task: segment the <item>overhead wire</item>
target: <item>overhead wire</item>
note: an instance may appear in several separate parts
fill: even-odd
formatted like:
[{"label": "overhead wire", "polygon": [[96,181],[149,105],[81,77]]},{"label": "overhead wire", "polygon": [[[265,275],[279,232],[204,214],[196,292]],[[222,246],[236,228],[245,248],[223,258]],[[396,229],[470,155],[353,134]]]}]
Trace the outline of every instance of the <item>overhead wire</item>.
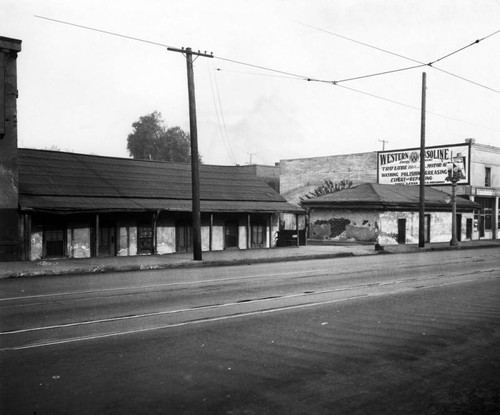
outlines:
[{"label": "overhead wire", "polygon": [[228,133],[227,126],[225,119],[224,112],[222,105],[219,89],[217,80],[217,76],[215,72],[214,73],[214,80],[219,106],[223,123],[224,130],[226,139],[233,162],[236,164],[236,159],[234,155],[232,147],[230,138]]},{"label": "overhead wire", "polygon": [[[425,63],[375,46],[340,35],[309,25],[298,23],[310,28],[328,33],[335,36],[372,48],[419,64],[414,66],[360,76],[337,81],[333,80],[324,80],[280,70],[223,57],[213,56],[220,60],[284,75],[282,78],[289,78],[302,80],[310,82],[328,83],[340,87],[365,95],[410,108],[415,109],[421,109],[403,103],[342,85],[338,83],[344,82],[392,73],[414,69],[419,67],[428,66],[476,85],[490,90],[499,93],[499,91],[443,70],[434,66],[435,63],[466,49],[488,38],[500,33],[500,29],[444,56],[429,63]],[[77,24],[46,17],[35,15],[38,18],[84,29],[119,37],[168,48],[173,46],[162,43],[112,32]],[[433,114],[441,116],[451,119],[454,118],[435,113]],[[453,120],[470,124],[472,124],[467,122],[456,119]],[[482,128],[489,128],[481,126],[476,125]]]},{"label": "overhead wire", "polygon": [[173,46],[165,44],[144,39],[130,36],[108,31],[77,24],[46,17],[37,15],[34,15],[34,17],[45,20],[59,23],[80,28],[98,32],[105,34],[137,41],[158,46],[166,47],[168,48]]},{"label": "overhead wire", "polygon": [[380,72],[354,77],[339,80],[335,81],[332,81],[332,83],[337,84],[350,81],[363,79],[378,76],[405,71],[414,69],[426,66],[425,64],[421,64],[419,65],[415,65],[407,67],[391,70]]},{"label": "overhead wire", "polygon": [[[218,125],[219,130],[222,141],[228,155],[234,164],[237,164],[237,162],[233,152],[228,133],[221,101],[217,83],[215,73],[214,74],[214,82],[212,80],[212,76],[210,68],[207,61],[207,68],[208,68],[210,84],[211,88],[215,111],[217,119]],[[217,93],[215,93],[214,88],[214,84],[215,82],[215,88]],[[220,110],[221,117],[219,117],[219,112]],[[222,117],[222,123],[220,122]]]},{"label": "overhead wire", "polygon": [[[275,69],[266,66],[258,65],[219,56],[213,56],[220,60],[251,67],[284,75],[287,75],[295,79],[337,84],[338,83],[361,79],[409,70],[425,66],[429,66],[447,74],[500,94],[500,91],[494,89],[437,67],[433,66],[436,63],[463,50],[499,33],[500,29],[463,47],[433,61],[426,63],[376,46],[334,33],[330,31],[305,24],[299,22],[299,24],[361,45],[393,55],[420,64],[418,65],[387,71],[380,72],[354,77],[338,80],[325,80],[317,79],[312,77]],[[130,36],[82,25],[37,15],[33,15],[37,18],[55,22],[88,30],[94,31],[110,35],[168,48],[172,48],[171,45]]]},{"label": "overhead wire", "polygon": [[219,56],[214,56],[214,58],[224,61],[255,68],[263,70],[290,76],[296,78],[307,80],[310,78],[307,76],[297,74],[280,70],[275,69],[259,65],[249,63],[232,59],[226,58]]},{"label": "overhead wire", "polygon": [[[340,88],[343,88],[351,91],[357,93],[388,102],[399,105],[405,107],[420,111],[421,109],[420,107],[414,106],[384,97],[371,93],[354,88],[343,85],[336,85]],[[500,132],[500,130],[473,123],[456,118],[452,117],[442,114],[427,110],[426,109],[426,113],[458,122],[474,126],[481,128]]]},{"label": "overhead wire", "polygon": [[304,80],[303,78],[299,78],[295,76],[275,75],[261,73],[253,72],[236,71],[219,68],[215,68],[216,71],[221,71],[229,73],[237,73],[241,74],[257,76],[266,77],[273,77],[281,79]]},{"label": "overhead wire", "polygon": [[[470,44],[441,57],[440,58],[430,62],[425,62],[397,53],[367,43],[320,28],[310,25],[298,22],[298,24],[345,40],[376,50],[419,64],[421,66],[416,66],[415,68],[426,66],[432,67],[434,69],[456,78],[475,85],[493,92],[500,93],[500,91],[472,80],[435,66],[434,64],[465,49],[499,33],[500,29],[482,38],[475,41]],[[348,80],[361,79],[364,77],[376,76],[377,74],[371,75],[348,79]],[[411,66],[407,69],[413,69]]]},{"label": "overhead wire", "polygon": [[480,39],[478,39],[469,44],[443,56],[443,57],[439,58],[434,61],[429,63],[429,65],[433,65],[433,64],[445,59],[468,48],[475,45],[488,38],[498,33],[500,33],[500,29]]}]

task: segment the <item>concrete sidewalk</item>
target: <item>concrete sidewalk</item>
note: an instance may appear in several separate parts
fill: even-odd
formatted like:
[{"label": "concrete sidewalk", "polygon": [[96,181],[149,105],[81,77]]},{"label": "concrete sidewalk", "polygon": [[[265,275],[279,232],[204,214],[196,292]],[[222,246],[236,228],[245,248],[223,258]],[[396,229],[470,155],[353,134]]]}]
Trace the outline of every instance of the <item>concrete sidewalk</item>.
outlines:
[{"label": "concrete sidewalk", "polygon": [[361,256],[443,250],[470,249],[488,247],[500,248],[500,240],[481,240],[483,241],[463,242],[459,248],[451,248],[448,243],[437,243],[429,244],[423,249],[414,244],[400,245],[386,245],[375,251],[375,245],[344,244],[340,245],[311,245],[296,247],[265,249],[220,251],[203,252],[203,261],[194,261],[191,253],[144,256],[88,258],[78,259],[57,259],[30,261],[4,262],[0,264],[0,279],[10,278],[67,275],[148,270],[156,270],[178,268],[188,268],[212,266],[235,265],[316,259],[325,259],[355,256]]}]

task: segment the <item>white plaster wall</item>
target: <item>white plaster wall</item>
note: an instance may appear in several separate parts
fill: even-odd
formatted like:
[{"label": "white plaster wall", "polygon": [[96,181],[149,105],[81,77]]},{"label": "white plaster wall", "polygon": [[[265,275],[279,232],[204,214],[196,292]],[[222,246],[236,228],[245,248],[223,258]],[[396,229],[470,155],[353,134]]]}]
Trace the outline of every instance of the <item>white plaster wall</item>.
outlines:
[{"label": "white plaster wall", "polygon": [[269,241],[270,245],[270,247],[276,247],[277,241],[277,237],[279,230],[280,215],[278,214],[272,214],[270,219],[271,223],[267,226],[271,226],[271,240]]},{"label": "white plaster wall", "polygon": [[248,248],[247,235],[247,225],[246,220],[244,223],[241,219],[237,222],[239,222],[238,237],[238,248],[241,249],[246,249]]},{"label": "white plaster wall", "polygon": [[491,167],[491,187],[496,188],[500,190],[500,148],[477,144],[473,144],[471,150],[471,183],[473,186],[484,187],[485,183],[485,167]]},{"label": "white plaster wall", "polygon": [[[117,252],[118,252],[117,256],[128,256],[137,255],[137,227],[135,221],[124,221],[117,224],[119,231],[118,246]],[[127,247],[127,231],[129,234],[129,244]]]},{"label": "white plaster wall", "polygon": [[220,218],[214,216],[213,226],[212,231],[212,250],[216,251],[223,250],[224,248],[224,219]]},{"label": "white plaster wall", "polygon": [[309,237],[313,239],[317,238],[320,239],[326,238],[341,239],[345,239],[349,237],[344,233],[339,236],[333,236],[331,233],[331,226],[327,221],[345,219],[351,221],[348,225],[356,229],[351,228],[349,232],[352,236],[357,233],[367,235],[372,233],[374,240],[378,234],[378,213],[374,211],[356,211],[344,209],[311,209],[310,214],[310,232]]},{"label": "white plaster wall", "polygon": [[201,245],[202,251],[209,251],[210,249],[210,227],[208,226],[201,226]]},{"label": "white plaster wall", "polygon": [[165,220],[160,219],[157,224],[156,237],[157,253],[161,255],[162,254],[174,253],[176,248],[175,244],[176,240],[175,224],[173,220]]},{"label": "white plaster wall", "polygon": [[[384,212],[380,214],[380,230],[383,235],[397,239],[398,231],[398,219],[406,219],[406,243],[418,243],[419,239],[419,212]],[[451,212],[425,212],[431,216],[430,235],[430,243],[443,242],[449,242],[451,239],[451,229],[452,225],[451,220],[452,219]],[[461,240],[466,241],[466,219],[473,219],[473,213],[459,213],[462,215]]]},{"label": "white plaster wall", "polygon": [[91,231],[89,226],[74,224],[76,225],[69,226],[67,230],[67,252],[69,258],[88,258],[91,256],[91,252],[90,248],[91,244]]},{"label": "white plaster wall", "polygon": [[37,226],[31,233],[31,238],[30,242],[31,246],[30,253],[30,260],[37,260],[42,258],[43,242],[43,231],[41,226]]},{"label": "white plaster wall", "polygon": [[[297,226],[296,219],[296,214],[292,213],[280,213],[279,216],[281,224],[283,230],[296,230]],[[298,226],[301,231],[305,228],[305,210],[304,213],[298,215]]]}]

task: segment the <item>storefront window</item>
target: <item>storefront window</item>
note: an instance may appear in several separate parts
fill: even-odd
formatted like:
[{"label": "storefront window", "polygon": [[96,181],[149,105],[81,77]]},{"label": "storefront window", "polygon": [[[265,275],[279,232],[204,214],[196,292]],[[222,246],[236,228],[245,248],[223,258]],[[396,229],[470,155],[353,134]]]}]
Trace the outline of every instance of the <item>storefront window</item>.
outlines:
[{"label": "storefront window", "polygon": [[485,187],[490,187],[491,185],[491,168],[489,167],[485,167]]},{"label": "storefront window", "polygon": [[266,228],[265,224],[252,224],[251,229],[251,241],[252,247],[259,247],[264,246],[266,237]]},{"label": "storefront window", "polygon": [[484,226],[484,230],[493,230],[493,220],[494,202],[494,198],[486,198],[478,197],[474,200],[481,205],[480,215],[479,220],[480,225]]},{"label": "storefront window", "polygon": [[484,212],[484,217],[485,229],[487,230],[491,230],[492,228],[492,210],[490,209],[485,209]]}]

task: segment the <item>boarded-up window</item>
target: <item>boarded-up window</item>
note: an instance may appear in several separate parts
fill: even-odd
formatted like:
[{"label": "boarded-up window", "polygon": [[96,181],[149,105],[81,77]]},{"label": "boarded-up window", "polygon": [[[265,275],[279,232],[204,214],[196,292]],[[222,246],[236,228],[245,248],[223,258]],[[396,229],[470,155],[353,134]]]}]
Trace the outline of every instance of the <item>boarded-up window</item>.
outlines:
[{"label": "boarded-up window", "polygon": [[137,237],[137,250],[138,254],[151,254],[153,249],[153,235],[152,224],[148,222],[142,222],[138,224]]},{"label": "boarded-up window", "polygon": [[176,222],[176,252],[180,253],[185,252],[193,252],[192,231],[192,226],[191,222],[182,220]]}]

